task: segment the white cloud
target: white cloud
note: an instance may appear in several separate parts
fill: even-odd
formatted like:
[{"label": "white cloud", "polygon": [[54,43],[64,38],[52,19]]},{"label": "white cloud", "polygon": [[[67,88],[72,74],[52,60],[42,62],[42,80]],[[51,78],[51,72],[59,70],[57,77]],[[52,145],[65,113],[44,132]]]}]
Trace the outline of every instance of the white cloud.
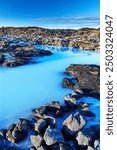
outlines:
[{"label": "white cloud", "polygon": [[82,16],[84,17],[80,16],[82,17],[64,17],[66,18],[62,17],[54,18],[49,17],[37,18],[37,20],[42,21],[74,21],[87,20],[100,20],[100,17],[94,16]]}]

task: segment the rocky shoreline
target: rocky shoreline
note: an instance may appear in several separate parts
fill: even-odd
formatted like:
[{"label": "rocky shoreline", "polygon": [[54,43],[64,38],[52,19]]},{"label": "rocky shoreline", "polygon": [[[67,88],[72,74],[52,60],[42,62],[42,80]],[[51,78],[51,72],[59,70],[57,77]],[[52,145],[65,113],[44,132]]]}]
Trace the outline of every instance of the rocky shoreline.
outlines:
[{"label": "rocky shoreline", "polygon": [[26,44],[30,43],[31,45],[35,44],[46,45],[50,45],[68,47],[79,48],[85,50],[95,50],[99,51],[100,44],[100,29],[88,28],[83,28],[78,30],[68,29],[48,29],[36,27],[3,27],[1,28],[0,29],[0,42],[1,48],[4,47],[8,46],[9,42],[11,42],[15,41],[15,43],[19,41],[25,42],[25,44],[28,43]]},{"label": "rocky shoreline", "polygon": [[16,49],[14,48],[8,47],[8,48],[4,50],[2,49],[0,52],[0,66],[9,67],[14,67],[19,66],[30,63],[35,63],[37,62],[33,60],[32,57],[37,57],[48,56],[52,55],[52,52],[48,50],[37,50],[36,48],[28,46],[24,47],[18,47],[16,44]]},{"label": "rocky shoreline", "polygon": [[84,50],[92,50],[99,51],[100,34],[100,30],[98,29],[89,28],[85,28],[77,30],[55,30],[33,27],[18,27],[20,28],[12,27],[4,27],[0,28],[0,66],[13,67],[23,65],[29,63],[35,63],[37,62],[32,60],[32,57],[41,56],[48,56],[52,54],[53,53],[47,50],[38,50],[33,46],[36,45],[48,45],[59,46],[77,48]]},{"label": "rocky shoreline", "polygon": [[100,99],[100,67],[96,65],[83,65],[74,64],[70,65],[67,69],[66,67],[66,74],[70,76],[72,76],[72,78],[67,78],[69,77],[64,78],[63,85],[63,87],[72,89],[73,90],[77,91],[85,96],[90,96],[95,98]]},{"label": "rocky shoreline", "polygon": [[[74,64],[66,68],[66,74],[72,75],[72,78],[63,78],[63,86],[67,88],[71,88],[73,92],[69,94],[64,97],[65,106],[56,101],[52,101],[44,106],[39,107],[32,110],[32,119],[24,119],[20,118],[16,124],[10,125],[8,129],[0,130],[0,150],[21,150],[21,148],[18,148],[18,144],[26,140],[28,135],[30,137],[30,141],[33,145],[28,149],[33,150],[55,150],[53,149],[62,150],[99,150],[100,136],[100,125],[96,124],[87,127],[88,119],[90,118],[94,118],[97,116],[90,109],[91,103],[86,103],[79,101],[81,97],[94,97],[99,99],[99,88],[100,70],[99,66],[93,65],[78,65]],[[61,124],[59,123],[61,119]]]}]

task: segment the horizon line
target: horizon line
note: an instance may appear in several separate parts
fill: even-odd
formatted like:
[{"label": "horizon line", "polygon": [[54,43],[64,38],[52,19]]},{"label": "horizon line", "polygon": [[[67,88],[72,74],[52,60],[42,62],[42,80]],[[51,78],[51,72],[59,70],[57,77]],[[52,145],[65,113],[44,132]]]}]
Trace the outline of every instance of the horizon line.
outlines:
[{"label": "horizon line", "polygon": [[69,28],[56,28],[52,27],[54,28],[50,27],[46,27],[36,26],[31,25],[33,26],[28,25],[24,26],[26,25],[22,26],[20,26],[14,25],[16,26],[11,25],[7,25],[3,26],[5,25],[1,26],[0,24],[0,28],[40,28],[45,29],[58,30],[56,29],[60,30],[64,29],[62,30],[68,30],[66,29],[71,30],[76,30],[85,28],[89,28],[93,29],[91,28],[96,29],[100,29],[100,26],[96,26],[95,28],[95,26],[91,27],[87,26],[88,27],[80,27],[76,28],[76,27],[71,28],[73,27]]}]

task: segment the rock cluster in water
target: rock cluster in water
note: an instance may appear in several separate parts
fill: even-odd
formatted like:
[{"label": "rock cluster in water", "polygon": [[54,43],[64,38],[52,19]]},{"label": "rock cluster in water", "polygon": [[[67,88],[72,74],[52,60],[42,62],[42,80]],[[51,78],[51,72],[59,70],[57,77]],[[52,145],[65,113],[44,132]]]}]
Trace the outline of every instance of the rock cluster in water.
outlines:
[{"label": "rock cluster in water", "polygon": [[[97,92],[99,87],[97,81],[99,78],[99,67],[92,65],[72,65],[66,69],[66,72],[73,75],[73,78],[77,79],[77,82],[70,84],[70,89],[72,84],[73,92],[65,96],[64,99],[65,105],[61,105],[58,101],[53,101],[43,106],[32,110],[32,119],[24,119],[20,118],[16,124],[13,124],[7,129],[0,130],[0,149],[22,150],[17,145],[25,140],[29,137],[32,145],[29,149],[32,150],[88,150],[99,150],[100,131],[100,127],[97,123],[88,127],[86,126],[89,118],[95,118],[96,116],[90,109],[91,104],[80,101],[79,103],[79,98],[86,96],[92,96],[94,97],[97,93],[97,98],[99,93]],[[69,87],[69,82],[72,82],[70,78],[67,84],[64,79],[64,86]],[[97,86],[93,86],[93,85],[95,81],[96,85]],[[24,150],[27,148],[22,148]],[[89,91],[86,89],[90,89]],[[87,91],[86,93],[85,88]]]},{"label": "rock cluster in water", "polygon": [[21,46],[16,43],[14,43],[14,46],[10,46],[10,44],[7,48],[3,49],[0,50],[0,66],[11,67],[13,67],[23,65],[29,63],[36,63],[36,61],[33,61],[32,57],[36,57],[38,56],[42,57],[43,56],[47,56],[52,55],[52,52],[48,50],[41,50],[43,49],[38,50],[32,46],[28,45],[26,46],[22,44]]}]

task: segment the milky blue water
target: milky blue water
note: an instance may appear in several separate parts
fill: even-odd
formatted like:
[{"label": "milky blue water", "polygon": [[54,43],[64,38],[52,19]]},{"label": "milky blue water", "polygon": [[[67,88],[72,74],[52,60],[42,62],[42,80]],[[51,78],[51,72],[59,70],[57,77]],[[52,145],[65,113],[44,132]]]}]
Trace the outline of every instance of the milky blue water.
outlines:
[{"label": "milky blue water", "polygon": [[[56,100],[63,104],[64,102],[64,96],[69,93],[71,93],[71,90],[69,89],[62,88],[62,81],[65,76],[64,71],[65,73],[65,68],[66,68],[71,64],[75,63],[76,64],[95,64],[99,65],[100,61],[99,57],[100,57],[99,53],[91,51],[82,51],[77,49],[60,47],[38,45],[37,48],[43,48],[41,49],[51,50],[53,53],[53,55],[39,58],[34,58],[39,63],[35,64],[30,64],[14,68],[0,68],[0,128],[8,127],[11,123],[16,122],[19,117],[29,117],[29,115],[31,111],[31,109],[44,105],[44,104],[53,100]],[[99,101],[95,99],[88,98],[83,101],[90,101],[95,104],[94,105],[94,106],[90,108],[97,113],[97,123],[99,123]]]}]

